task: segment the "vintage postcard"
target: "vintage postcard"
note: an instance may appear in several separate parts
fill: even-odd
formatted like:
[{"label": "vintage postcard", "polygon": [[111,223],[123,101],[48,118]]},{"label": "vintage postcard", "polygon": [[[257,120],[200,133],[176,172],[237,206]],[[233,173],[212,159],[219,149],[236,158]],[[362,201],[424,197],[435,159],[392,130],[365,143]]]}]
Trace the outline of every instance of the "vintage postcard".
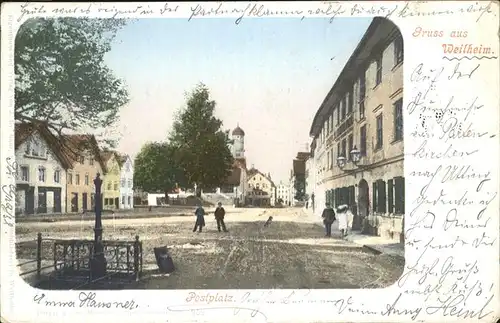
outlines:
[{"label": "vintage postcard", "polygon": [[499,181],[499,1],[368,1],[312,2],[186,2],[68,3],[46,2],[3,3],[1,15],[1,281],[1,322],[282,322],[495,322],[500,318]]}]

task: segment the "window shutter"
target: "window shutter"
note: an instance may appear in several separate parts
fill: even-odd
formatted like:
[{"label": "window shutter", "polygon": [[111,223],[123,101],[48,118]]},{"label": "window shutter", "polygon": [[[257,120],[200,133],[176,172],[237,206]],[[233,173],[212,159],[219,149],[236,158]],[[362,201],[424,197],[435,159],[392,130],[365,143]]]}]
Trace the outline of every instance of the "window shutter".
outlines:
[{"label": "window shutter", "polygon": [[379,212],[384,213],[386,213],[387,210],[386,205],[387,205],[386,200],[386,182],[382,180],[380,180],[379,183],[379,192],[380,196],[379,205]]},{"label": "window shutter", "polygon": [[404,177],[401,177],[401,188],[402,186],[401,193],[401,201],[402,199],[401,208],[401,214],[404,214],[405,212],[405,182]]},{"label": "window shutter", "polygon": [[373,182],[372,185],[372,198],[373,212],[377,212],[377,182]]},{"label": "window shutter", "polygon": [[332,206],[336,206],[336,190],[332,189],[331,191],[332,195]]},{"label": "window shutter", "polygon": [[395,185],[395,213],[398,214],[404,214],[404,201],[405,195],[404,178],[402,177],[396,177],[395,179],[394,177]]},{"label": "window shutter", "polygon": [[394,209],[394,200],[393,183],[393,179],[391,179],[387,181],[388,187],[388,213],[393,213]]},{"label": "window shutter", "polygon": [[350,206],[354,205],[356,201],[355,200],[355,188],[354,186],[350,186],[349,189],[349,204]]}]

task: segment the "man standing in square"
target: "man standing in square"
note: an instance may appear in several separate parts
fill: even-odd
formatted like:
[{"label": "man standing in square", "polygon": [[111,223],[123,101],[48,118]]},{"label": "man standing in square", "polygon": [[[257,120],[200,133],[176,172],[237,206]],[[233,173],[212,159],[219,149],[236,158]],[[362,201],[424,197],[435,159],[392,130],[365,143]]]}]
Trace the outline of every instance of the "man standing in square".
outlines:
[{"label": "man standing in square", "polygon": [[227,230],[224,222],[225,210],[222,206],[222,202],[218,202],[218,205],[214,213],[217,224],[218,231],[221,232],[221,227],[224,232],[228,232],[228,230]]}]

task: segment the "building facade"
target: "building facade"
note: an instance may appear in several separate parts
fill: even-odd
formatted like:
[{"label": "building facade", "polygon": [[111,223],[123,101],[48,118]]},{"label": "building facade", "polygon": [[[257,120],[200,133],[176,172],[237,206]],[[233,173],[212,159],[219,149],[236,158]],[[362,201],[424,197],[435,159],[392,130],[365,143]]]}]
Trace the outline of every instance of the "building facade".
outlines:
[{"label": "building facade", "polygon": [[131,158],[127,155],[119,156],[120,172],[120,209],[133,209],[134,205],[133,175],[134,173],[133,164]]},{"label": "building facade", "polygon": [[276,187],[270,177],[270,173],[266,175],[253,167],[248,171],[248,185],[247,204],[259,207],[274,206],[276,202]]},{"label": "building facade", "polygon": [[45,124],[36,124],[15,124],[15,154],[17,166],[16,189],[16,214],[20,215],[39,214],[61,213],[66,211],[66,177],[67,171],[71,166],[71,161],[60,151],[58,140],[49,130]]},{"label": "building facade", "polygon": [[316,207],[315,213],[319,215],[326,201],[334,205],[347,204],[354,208],[357,217],[353,224],[353,229],[362,228],[367,233],[383,236],[398,241],[402,239],[402,221],[405,209],[403,117],[403,39],[397,27],[389,20],[377,17],[372,22],[317,112],[310,131],[313,142],[311,146],[311,154],[314,160],[311,169],[316,175],[311,189],[315,195]]},{"label": "building facade", "polygon": [[93,182],[98,172],[103,178],[107,170],[101,159],[97,142],[93,135],[64,135],[60,138],[63,143],[63,149],[65,153],[70,159],[73,165],[72,169],[68,170],[66,180],[67,195],[66,198],[66,212],[83,212],[94,209],[95,203],[95,186]]},{"label": "building facade", "polygon": [[290,187],[288,183],[286,183],[280,182],[278,186],[277,184],[276,190],[277,194],[276,195],[276,200],[278,205],[280,204],[284,206],[290,206]]},{"label": "building facade", "polygon": [[107,172],[103,179],[102,189],[103,203],[103,208],[112,210],[113,209],[119,209],[120,207],[121,188],[120,187],[121,173],[121,169],[119,160],[117,154],[113,151],[101,151],[100,153],[102,161],[105,165]]}]

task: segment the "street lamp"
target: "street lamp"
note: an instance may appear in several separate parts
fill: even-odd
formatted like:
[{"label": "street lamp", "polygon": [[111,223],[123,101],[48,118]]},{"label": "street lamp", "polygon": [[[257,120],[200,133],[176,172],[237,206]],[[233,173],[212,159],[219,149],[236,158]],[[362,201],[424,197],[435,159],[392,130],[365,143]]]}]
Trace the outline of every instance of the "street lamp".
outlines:
[{"label": "street lamp", "polygon": [[339,156],[337,159],[337,164],[340,169],[343,169],[346,163],[346,158],[343,156]]},{"label": "street lamp", "polygon": [[351,159],[354,164],[357,164],[359,162],[361,153],[357,148],[358,147],[354,146],[350,153]]},{"label": "street lamp", "polygon": [[94,238],[94,251],[92,257],[90,266],[92,278],[93,279],[104,277],[106,274],[106,268],[107,264],[104,255],[104,247],[102,241],[102,221],[101,217],[102,213],[102,206],[101,187],[103,182],[100,178],[100,174],[98,172],[94,180],[95,190],[95,215]]}]

